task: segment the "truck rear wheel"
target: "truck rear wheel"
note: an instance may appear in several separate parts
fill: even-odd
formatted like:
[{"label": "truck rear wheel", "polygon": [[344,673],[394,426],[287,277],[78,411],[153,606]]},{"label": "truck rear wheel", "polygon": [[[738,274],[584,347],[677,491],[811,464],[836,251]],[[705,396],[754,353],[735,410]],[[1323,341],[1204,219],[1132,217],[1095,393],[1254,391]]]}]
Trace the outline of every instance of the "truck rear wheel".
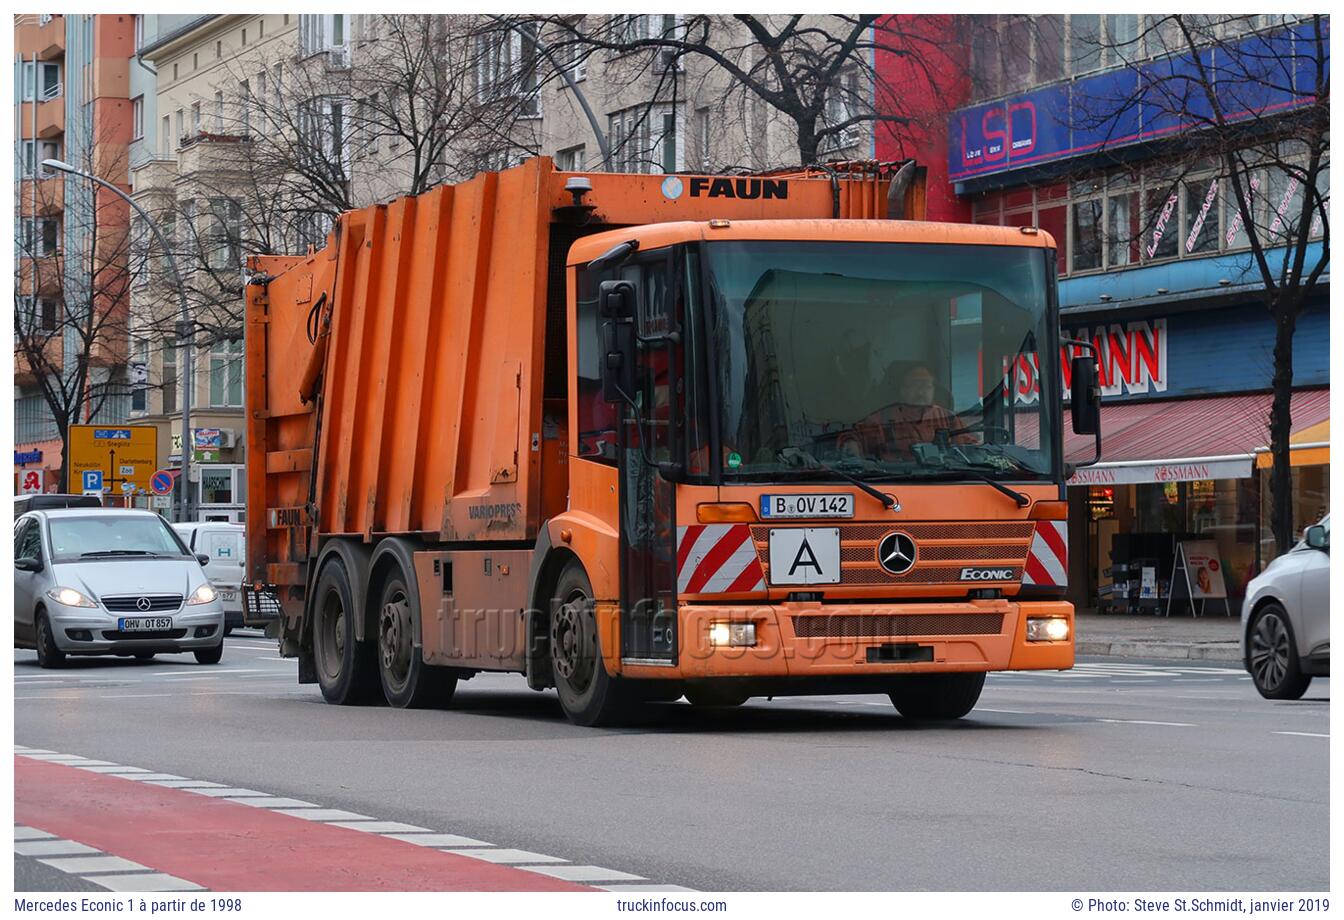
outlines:
[{"label": "truck rear wheel", "polygon": [[447,704],[452,698],[457,682],[456,672],[452,669],[425,664],[420,648],[414,642],[414,623],[419,614],[413,603],[402,574],[398,571],[384,582],[379,606],[378,629],[378,657],[380,678],[384,696],[390,705],[397,708],[423,708]]},{"label": "truck rear wheel", "polygon": [[985,672],[912,675],[900,678],[888,694],[896,708],[907,719],[923,721],[956,720],[964,716],[974,708],[982,691],[985,679]]},{"label": "truck rear wheel", "polygon": [[312,641],[317,681],[324,697],[329,702],[341,705],[362,703],[371,699],[376,688],[373,667],[372,649],[369,644],[356,641],[355,618],[358,614],[354,607],[349,578],[344,564],[338,559],[332,559],[323,569],[317,583],[313,601],[313,622]]},{"label": "truck rear wheel", "polygon": [[634,692],[623,681],[608,674],[603,663],[597,631],[592,588],[583,568],[577,561],[571,561],[561,573],[554,592],[549,632],[550,658],[557,691],[563,709],[569,721],[582,726],[597,726],[613,724],[631,715],[636,702]]}]

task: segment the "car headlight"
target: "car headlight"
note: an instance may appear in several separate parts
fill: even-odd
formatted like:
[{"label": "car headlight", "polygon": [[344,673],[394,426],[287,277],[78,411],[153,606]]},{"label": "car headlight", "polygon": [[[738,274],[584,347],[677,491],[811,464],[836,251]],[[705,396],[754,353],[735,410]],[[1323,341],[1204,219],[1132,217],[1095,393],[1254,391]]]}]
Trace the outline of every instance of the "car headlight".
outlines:
[{"label": "car headlight", "polygon": [[217,593],[209,583],[202,583],[195,591],[187,601],[187,605],[199,605],[211,603],[216,599]]},{"label": "car headlight", "polygon": [[47,596],[65,606],[87,608],[95,608],[97,604],[77,590],[69,587],[58,586],[47,591]]},{"label": "car headlight", "polygon": [[720,647],[750,647],[756,645],[756,632],[754,623],[735,623],[717,622],[711,624],[709,628],[709,641],[711,646]]},{"label": "car headlight", "polygon": [[1058,617],[1037,618],[1033,617],[1027,619],[1026,639],[1031,642],[1048,641],[1063,641],[1069,638],[1069,623],[1066,618]]}]

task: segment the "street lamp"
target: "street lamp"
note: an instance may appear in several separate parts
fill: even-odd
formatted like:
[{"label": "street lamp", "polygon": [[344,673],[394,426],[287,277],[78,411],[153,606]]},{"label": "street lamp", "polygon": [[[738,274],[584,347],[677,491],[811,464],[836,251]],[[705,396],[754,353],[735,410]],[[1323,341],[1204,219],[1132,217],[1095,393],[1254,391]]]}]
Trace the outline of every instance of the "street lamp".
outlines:
[{"label": "street lamp", "polygon": [[170,246],[158,226],[142,208],[119,188],[97,176],[56,159],[46,159],[42,161],[42,167],[85,178],[109,190],[124,200],[136,211],[153,233],[168,261],[177,291],[180,309],[180,317],[177,327],[177,341],[183,344],[183,368],[181,422],[182,430],[180,519],[184,522],[190,520],[190,451],[192,444],[190,421],[191,388],[193,381],[193,353],[190,342],[192,330],[185,288]]}]

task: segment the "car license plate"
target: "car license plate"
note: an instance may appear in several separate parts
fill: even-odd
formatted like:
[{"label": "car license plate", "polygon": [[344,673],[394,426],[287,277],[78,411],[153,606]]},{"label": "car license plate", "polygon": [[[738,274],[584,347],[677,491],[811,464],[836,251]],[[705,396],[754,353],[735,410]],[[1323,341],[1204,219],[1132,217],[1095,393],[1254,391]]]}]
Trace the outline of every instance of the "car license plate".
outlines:
[{"label": "car license plate", "polygon": [[221,602],[230,603],[237,601],[237,593],[234,591],[228,591],[222,590],[217,593]]},{"label": "car license plate", "polygon": [[841,582],[840,533],[839,528],[816,528],[794,527],[769,530],[769,582],[775,585],[795,585],[836,584]]},{"label": "car license plate", "polygon": [[153,617],[151,618],[118,618],[118,631],[128,632],[170,630],[173,626],[172,617]]},{"label": "car license plate", "polygon": [[841,494],[766,494],[761,496],[760,505],[762,518],[778,519],[783,518],[852,518],[854,514],[854,497],[852,493]]}]

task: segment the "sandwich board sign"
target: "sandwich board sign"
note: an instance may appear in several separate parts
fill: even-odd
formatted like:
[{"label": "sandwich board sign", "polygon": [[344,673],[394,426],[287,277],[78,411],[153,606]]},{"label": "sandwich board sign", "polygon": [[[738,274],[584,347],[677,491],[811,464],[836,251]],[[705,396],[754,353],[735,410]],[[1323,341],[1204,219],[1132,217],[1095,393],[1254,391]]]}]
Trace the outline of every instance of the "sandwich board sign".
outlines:
[{"label": "sandwich board sign", "polygon": [[1180,541],[1173,571],[1166,613],[1170,615],[1172,602],[1179,598],[1189,603],[1192,616],[1204,614],[1205,603],[1209,600],[1223,601],[1226,615],[1231,615],[1222,566],[1216,542],[1211,540]]}]

